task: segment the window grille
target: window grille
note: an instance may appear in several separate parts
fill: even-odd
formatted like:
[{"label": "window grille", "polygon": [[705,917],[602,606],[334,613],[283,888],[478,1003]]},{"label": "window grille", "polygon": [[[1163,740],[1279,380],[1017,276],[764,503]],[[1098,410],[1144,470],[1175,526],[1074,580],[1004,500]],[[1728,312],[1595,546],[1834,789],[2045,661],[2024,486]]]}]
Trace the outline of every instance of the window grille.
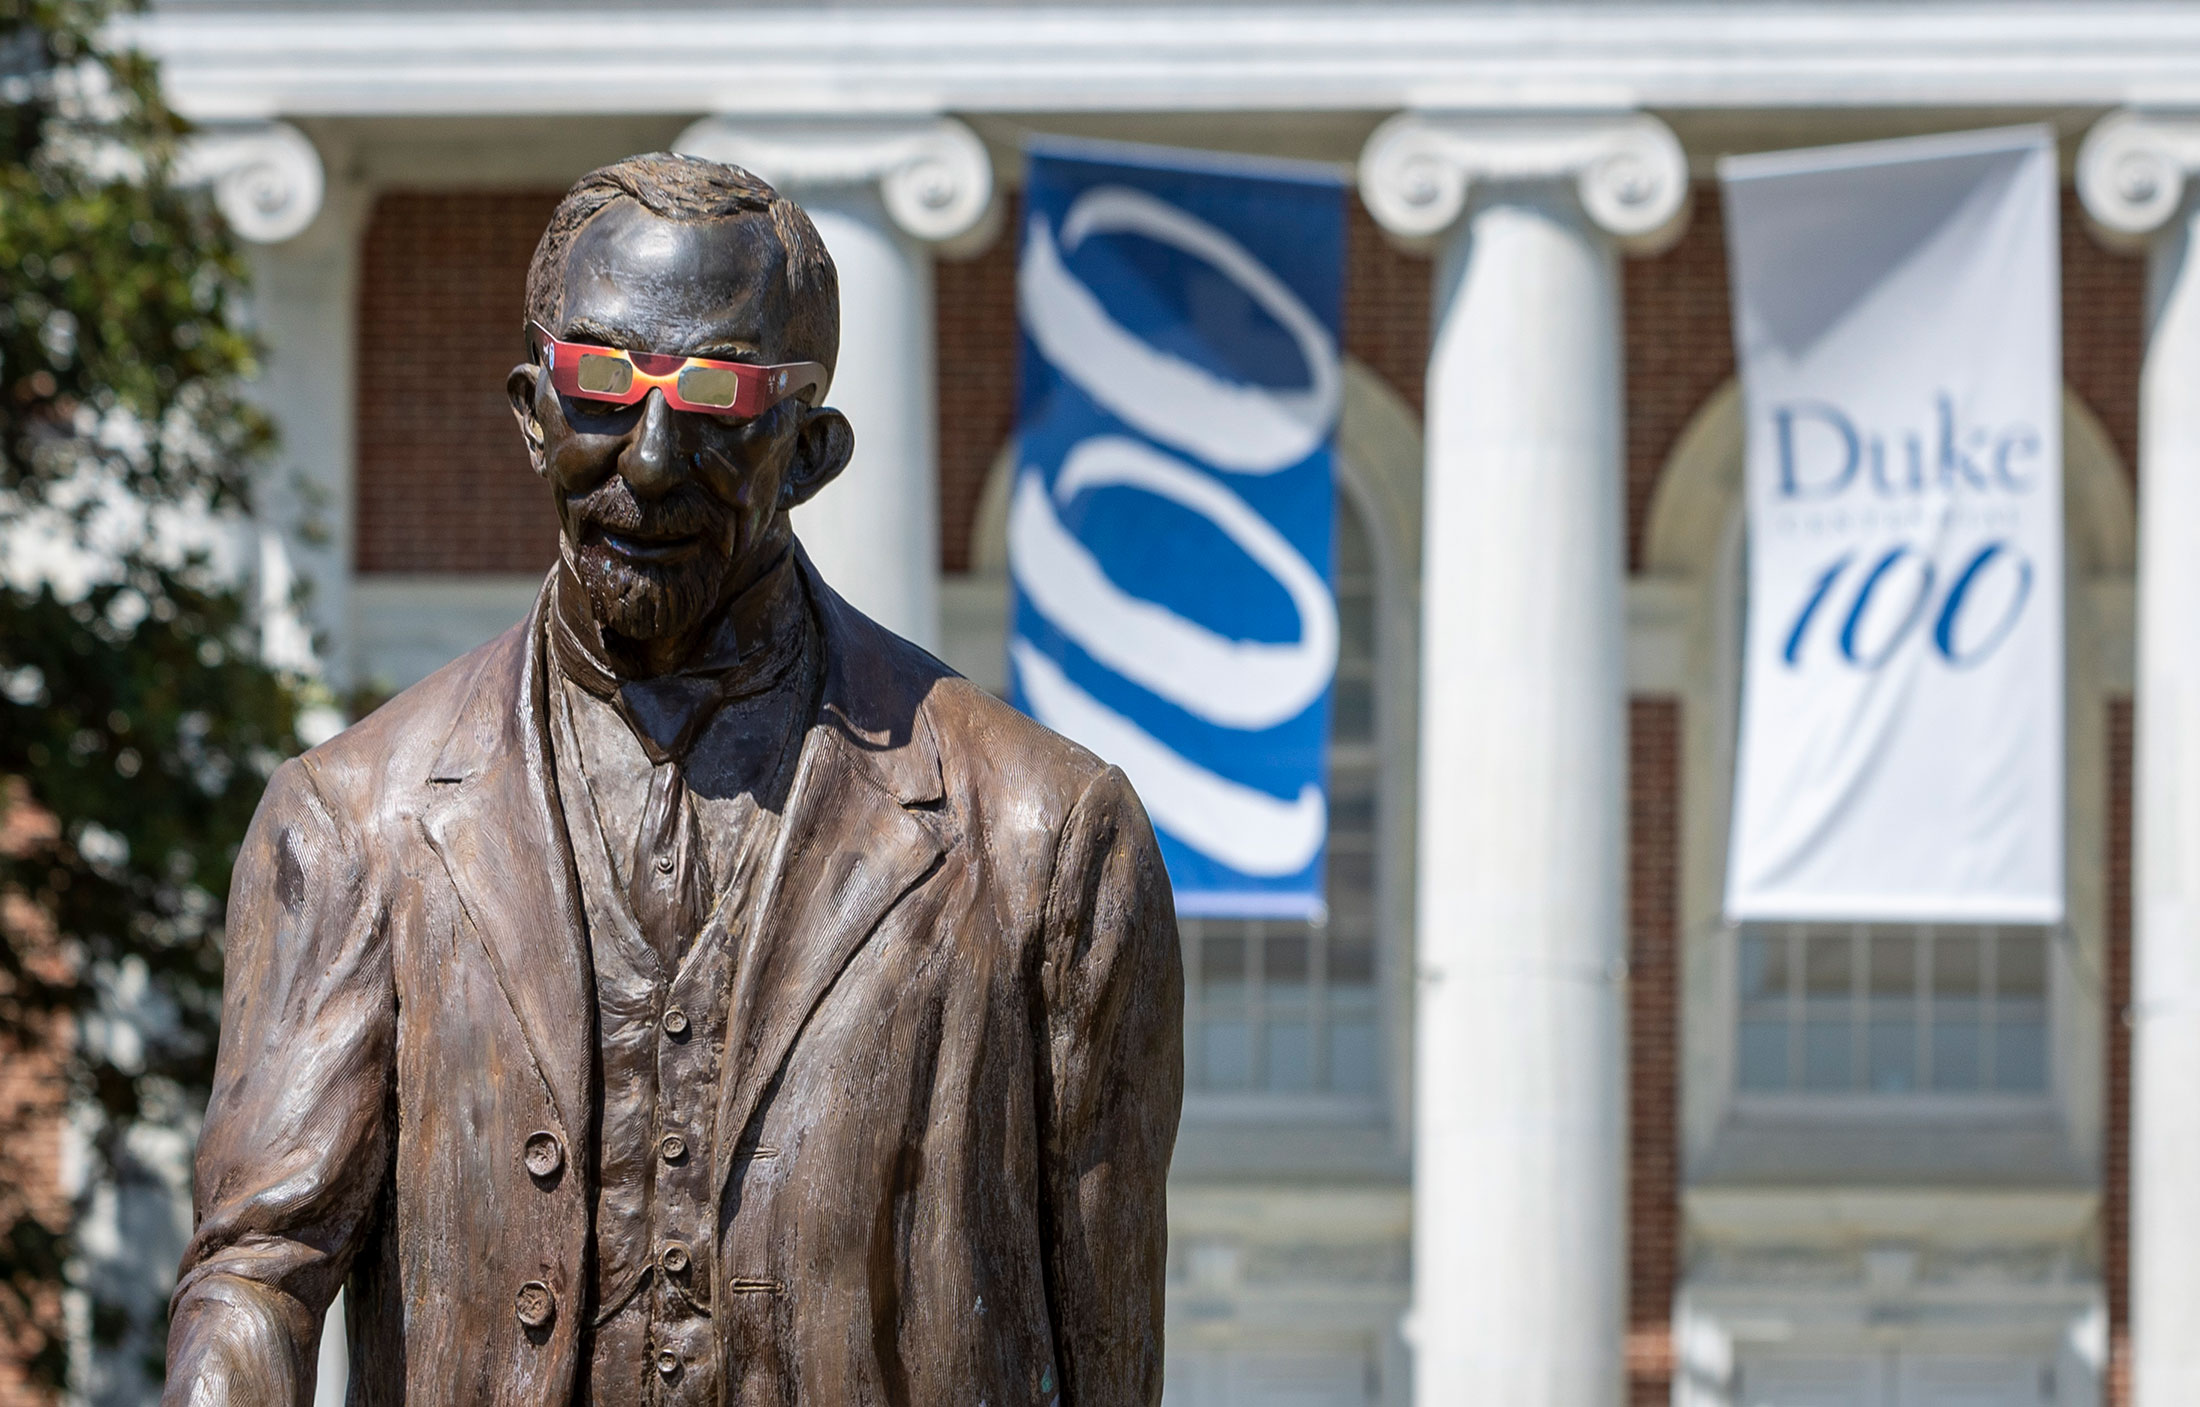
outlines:
[{"label": "window grille", "polygon": [[1364,526],[1342,494],[1336,509],[1340,651],[1333,706],[1326,889],[1327,921],[1186,919],[1181,921],[1187,984],[1186,1076],[1189,1089],[1210,1093],[1371,1098],[1378,1093],[1381,1065],[1376,984],[1377,946],[1376,841],[1380,767],[1376,721],[1378,685],[1376,572]]},{"label": "window grille", "polygon": [[1748,926],[1740,932],[1737,1085],[1743,1093],[1861,1094],[1984,1093],[2042,1094],[2047,1085],[2047,932],[2028,927],[1777,924]]}]

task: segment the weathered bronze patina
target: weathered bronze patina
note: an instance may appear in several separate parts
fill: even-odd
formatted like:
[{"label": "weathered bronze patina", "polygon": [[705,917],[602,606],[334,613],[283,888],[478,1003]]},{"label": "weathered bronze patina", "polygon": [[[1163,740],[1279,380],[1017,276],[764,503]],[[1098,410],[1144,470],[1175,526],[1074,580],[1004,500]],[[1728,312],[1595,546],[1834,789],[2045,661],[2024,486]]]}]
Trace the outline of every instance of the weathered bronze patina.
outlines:
[{"label": "weathered bronze patina", "polygon": [[[275,774],[241,855],[229,912],[227,988],[217,1082],[197,1158],[197,1228],[173,1303],[168,1403],[308,1403],[325,1307],[346,1284],[353,1402],[374,1404],[1146,1404],[1160,1398],[1165,1179],[1181,1095],[1181,974],[1169,887],[1146,819],[1121,774],[1009,710],[845,604],[802,557],[787,515],[836,476],[854,447],[842,415],[792,397],[749,419],[669,409],[659,390],[628,408],[561,395],[536,362],[515,368],[508,388],[534,463],[556,492],[564,548],[529,619]],[[586,176],[555,215],[530,271],[527,315],[556,338],[637,352],[763,364],[835,361],[839,319],[832,264],[802,211],[735,168],[652,155]]]}]

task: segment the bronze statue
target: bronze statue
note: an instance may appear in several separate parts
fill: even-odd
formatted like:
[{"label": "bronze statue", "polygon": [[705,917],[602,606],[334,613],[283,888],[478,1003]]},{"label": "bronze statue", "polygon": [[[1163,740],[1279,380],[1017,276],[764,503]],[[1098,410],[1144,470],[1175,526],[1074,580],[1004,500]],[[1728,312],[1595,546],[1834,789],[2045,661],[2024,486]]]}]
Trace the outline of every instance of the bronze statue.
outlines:
[{"label": "bronze statue", "polygon": [[1122,774],[1010,710],[845,604],[807,563],[787,514],[834,479],[854,447],[847,419],[819,403],[838,347],[837,279],[800,208],[739,169],[660,153],[584,176],[552,217],[527,278],[532,359],[507,384],[533,463],[557,495],[563,551],[528,619],[275,774],[240,857],[230,907],[219,1070],[197,1157],[197,1227],[173,1298],[168,1403],[307,1403],[325,1308],[345,1286],[355,1404],[1062,1404],[1121,1407],[1160,1399],[1165,1179],[1181,1100],[1181,971],[1170,890],[1147,820]]}]

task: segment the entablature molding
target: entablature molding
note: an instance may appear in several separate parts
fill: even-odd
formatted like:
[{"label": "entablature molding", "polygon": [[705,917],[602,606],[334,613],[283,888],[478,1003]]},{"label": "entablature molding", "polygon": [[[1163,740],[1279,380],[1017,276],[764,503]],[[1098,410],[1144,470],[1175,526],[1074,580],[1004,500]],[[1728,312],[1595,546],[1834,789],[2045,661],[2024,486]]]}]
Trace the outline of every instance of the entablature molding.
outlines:
[{"label": "entablature molding", "polygon": [[1609,107],[1675,110],[2094,107],[2200,105],[2200,12],[2134,0],[2016,7],[1958,0],[1871,7],[1864,23],[1855,3],[1568,3],[1512,5],[1385,3],[1322,7],[1261,3],[1031,5],[855,3],[832,7],[766,4],[725,9],[645,4],[532,13],[525,24],[477,0],[431,10],[370,3],[283,3],[162,7],[117,23],[161,59],[171,100],[195,120],[303,115],[535,115],[553,112],[761,113],[929,110],[1002,113]]}]

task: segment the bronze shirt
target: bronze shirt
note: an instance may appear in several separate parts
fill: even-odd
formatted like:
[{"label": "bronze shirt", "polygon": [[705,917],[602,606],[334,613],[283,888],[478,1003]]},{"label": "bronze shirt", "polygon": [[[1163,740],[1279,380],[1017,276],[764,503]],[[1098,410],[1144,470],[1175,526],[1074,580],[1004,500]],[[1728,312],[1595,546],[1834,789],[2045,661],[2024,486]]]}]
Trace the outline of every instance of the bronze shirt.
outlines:
[{"label": "bronze shirt", "polygon": [[818,673],[810,609],[789,558],[728,606],[696,663],[668,680],[622,680],[606,658],[575,584],[561,578],[561,605],[547,624],[558,675],[552,741],[562,812],[576,862],[595,981],[599,1064],[589,1368],[579,1400],[680,1404],[717,1402],[723,1376],[710,1326],[715,1237],[710,1116],[716,1106],[733,962],[749,920],[757,869],[774,844],[802,724],[811,712]]}]

